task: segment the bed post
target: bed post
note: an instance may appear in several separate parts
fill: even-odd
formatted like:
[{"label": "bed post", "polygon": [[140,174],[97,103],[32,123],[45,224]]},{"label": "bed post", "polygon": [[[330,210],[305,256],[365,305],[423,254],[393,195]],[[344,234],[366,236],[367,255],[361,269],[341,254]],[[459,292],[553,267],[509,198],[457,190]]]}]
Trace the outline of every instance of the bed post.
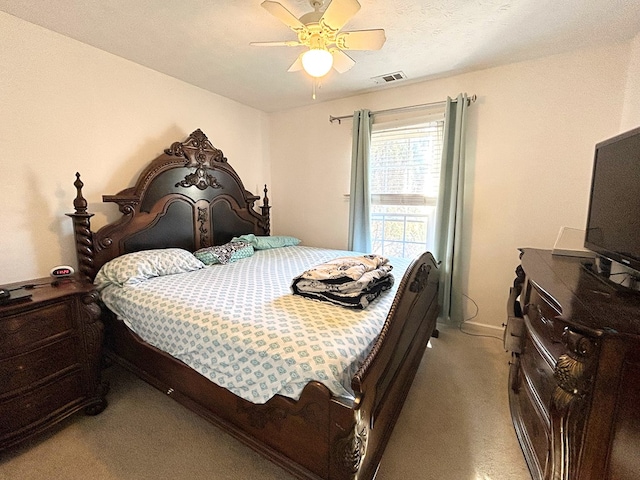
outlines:
[{"label": "bed post", "polygon": [[265,183],[264,190],[263,204],[261,207],[262,215],[264,218],[264,223],[265,223],[264,227],[266,235],[270,235],[270,210],[269,199],[267,195],[267,186]]},{"label": "bed post", "polygon": [[80,174],[76,172],[76,179],[74,183],[77,193],[73,203],[74,205],[75,213],[65,214],[72,218],[74,226],[74,234],[76,246],[76,252],[78,264],[78,268],[82,281],[92,282],[94,273],[93,269],[94,261],[93,236],[90,226],[90,218],[94,215],[87,212],[88,201],[83,197],[82,192],[83,183],[80,179]]}]

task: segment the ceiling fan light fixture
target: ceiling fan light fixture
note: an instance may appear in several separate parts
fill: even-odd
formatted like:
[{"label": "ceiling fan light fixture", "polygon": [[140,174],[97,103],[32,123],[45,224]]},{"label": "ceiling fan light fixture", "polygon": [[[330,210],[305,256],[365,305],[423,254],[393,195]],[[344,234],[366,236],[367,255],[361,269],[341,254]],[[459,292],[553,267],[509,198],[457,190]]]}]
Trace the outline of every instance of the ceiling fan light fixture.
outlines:
[{"label": "ceiling fan light fixture", "polygon": [[303,54],[301,59],[304,70],[310,75],[317,78],[322,77],[329,72],[333,65],[333,56],[328,50],[321,48],[312,48]]},{"label": "ceiling fan light fixture", "polygon": [[[381,29],[358,30],[345,32],[341,30],[348,22],[361,8],[359,0],[308,0],[314,11],[303,15],[299,18],[294,15],[282,4],[274,0],[265,0],[260,4],[263,8],[290,28],[297,36],[297,41],[254,42],[250,44],[261,46],[302,46],[307,47],[308,51],[303,52],[288,69],[289,73],[303,69],[307,74],[315,79],[323,77],[333,68],[339,73],[344,73],[354,66],[355,62],[344,50],[377,50],[381,49],[386,40],[385,31]],[[327,7],[323,8],[326,3]]]}]

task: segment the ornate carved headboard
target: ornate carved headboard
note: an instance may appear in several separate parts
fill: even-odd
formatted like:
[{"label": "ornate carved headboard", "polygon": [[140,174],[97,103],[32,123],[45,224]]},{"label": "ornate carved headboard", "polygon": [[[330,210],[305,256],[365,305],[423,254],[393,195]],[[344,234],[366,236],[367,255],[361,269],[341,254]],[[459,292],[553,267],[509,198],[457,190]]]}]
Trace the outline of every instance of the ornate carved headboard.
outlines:
[{"label": "ornate carved headboard", "polygon": [[121,218],[93,233],[90,227],[90,219],[93,214],[87,212],[87,202],[82,195],[83,184],[78,173],[74,184],[78,192],[74,202],[75,213],[67,214],[73,219],[79,270],[86,280],[93,280],[100,267],[109,260],[123,254],[146,249],[178,247],[193,251],[205,247],[227,243],[232,237],[249,233],[268,235],[270,231],[270,209],[266,185],[260,214],[254,210],[254,203],[260,198],[245,190],[242,181],[219,149],[214,147],[203,132],[197,129],[183,142],[175,142],[151,163],[140,175],[134,187],[126,189],[115,195],[104,195],[102,201],[117,203],[122,214]]}]

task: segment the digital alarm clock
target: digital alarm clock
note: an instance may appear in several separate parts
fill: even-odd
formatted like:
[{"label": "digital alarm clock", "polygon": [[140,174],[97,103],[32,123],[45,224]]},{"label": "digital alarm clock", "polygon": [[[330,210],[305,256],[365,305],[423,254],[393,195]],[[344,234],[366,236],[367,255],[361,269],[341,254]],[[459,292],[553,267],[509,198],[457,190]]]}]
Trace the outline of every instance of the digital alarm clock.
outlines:
[{"label": "digital alarm clock", "polygon": [[50,274],[53,278],[60,279],[66,278],[72,276],[75,272],[74,268],[70,266],[60,265],[62,266],[57,266],[51,269]]}]

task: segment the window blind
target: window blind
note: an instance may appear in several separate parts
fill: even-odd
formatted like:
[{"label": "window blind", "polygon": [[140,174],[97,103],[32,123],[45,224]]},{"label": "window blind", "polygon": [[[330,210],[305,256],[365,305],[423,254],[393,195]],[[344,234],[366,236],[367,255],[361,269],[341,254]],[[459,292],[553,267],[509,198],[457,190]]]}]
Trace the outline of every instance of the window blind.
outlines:
[{"label": "window blind", "polygon": [[383,255],[411,257],[423,251],[431,249],[434,238],[435,212],[440,182],[440,170],[444,121],[440,119],[419,124],[396,126],[383,129],[379,128],[372,132],[370,159],[370,179],[372,246],[374,251]]}]

